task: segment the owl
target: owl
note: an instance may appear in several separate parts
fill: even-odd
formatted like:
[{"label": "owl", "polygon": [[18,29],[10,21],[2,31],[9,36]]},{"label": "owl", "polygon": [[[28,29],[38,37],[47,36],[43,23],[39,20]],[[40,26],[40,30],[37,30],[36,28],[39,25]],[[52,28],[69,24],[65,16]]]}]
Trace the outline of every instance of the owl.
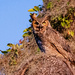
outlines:
[{"label": "owl", "polygon": [[66,41],[59,33],[59,32],[53,29],[50,24],[49,19],[50,16],[44,15],[46,16],[40,17],[40,18],[36,16],[37,15],[33,13],[31,16],[32,22],[31,26],[32,26],[33,33],[37,44],[42,52],[46,52],[44,53],[49,54],[62,57],[71,61],[74,61],[73,55],[72,55],[69,44],[68,45]]}]

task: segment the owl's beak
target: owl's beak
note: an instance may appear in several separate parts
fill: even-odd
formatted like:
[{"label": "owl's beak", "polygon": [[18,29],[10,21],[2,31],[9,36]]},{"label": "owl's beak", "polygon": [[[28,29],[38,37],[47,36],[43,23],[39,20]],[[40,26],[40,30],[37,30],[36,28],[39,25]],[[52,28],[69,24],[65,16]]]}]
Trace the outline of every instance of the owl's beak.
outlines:
[{"label": "owl's beak", "polygon": [[44,27],[42,25],[39,25],[39,30],[40,30]]},{"label": "owl's beak", "polygon": [[36,27],[40,30],[42,30],[43,26],[41,25],[40,25]]},{"label": "owl's beak", "polygon": [[43,28],[42,24],[41,26],[40,24],[40,28]]}]

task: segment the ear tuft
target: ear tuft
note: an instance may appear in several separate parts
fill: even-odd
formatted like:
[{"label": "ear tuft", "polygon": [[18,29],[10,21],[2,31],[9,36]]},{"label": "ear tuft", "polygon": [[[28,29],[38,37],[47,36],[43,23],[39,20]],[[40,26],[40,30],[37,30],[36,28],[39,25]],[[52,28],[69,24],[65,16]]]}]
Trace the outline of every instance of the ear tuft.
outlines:
[{"label": "ear tuft", "polygon": [[34,20],[36,19],[36,14],[34,13],[30,15],[31,19]]}]

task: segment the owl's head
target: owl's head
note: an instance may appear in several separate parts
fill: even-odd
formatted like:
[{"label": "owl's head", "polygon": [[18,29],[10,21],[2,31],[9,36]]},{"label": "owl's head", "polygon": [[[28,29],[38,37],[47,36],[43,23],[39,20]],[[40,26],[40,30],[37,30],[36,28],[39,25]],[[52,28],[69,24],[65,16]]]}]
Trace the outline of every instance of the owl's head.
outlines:
[{"label": "owl's head", "polygon": [[50,27],[49,19],[48,21],[48,16],[40,17],[40,18],[35,15],[37,14],[32,14],[31,16],[32,22],[32,26],[35,33],[42,33],[46,30],[49,25]]}]

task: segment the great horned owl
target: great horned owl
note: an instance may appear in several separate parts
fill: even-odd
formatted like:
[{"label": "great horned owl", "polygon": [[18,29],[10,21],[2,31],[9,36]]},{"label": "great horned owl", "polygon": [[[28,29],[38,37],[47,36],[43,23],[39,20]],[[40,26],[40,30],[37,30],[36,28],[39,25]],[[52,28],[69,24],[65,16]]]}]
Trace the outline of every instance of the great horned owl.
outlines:
[{"label": "great horned owl", "polygon": [[71,55],[70,47],[66,42],[66,41],[57,31],[52,28],[48,19],[49,16],[46,16],[38,18],[36,15],[37,14],[33,14],[31,15],[32,21],[32,27],[34,36],[37,43],[41,51],[42,51],[49,54],[53,55],[62,56],[66,59],[71,60],[69,61],[74,61],[74,58],[72,58],[72,53]]}]

